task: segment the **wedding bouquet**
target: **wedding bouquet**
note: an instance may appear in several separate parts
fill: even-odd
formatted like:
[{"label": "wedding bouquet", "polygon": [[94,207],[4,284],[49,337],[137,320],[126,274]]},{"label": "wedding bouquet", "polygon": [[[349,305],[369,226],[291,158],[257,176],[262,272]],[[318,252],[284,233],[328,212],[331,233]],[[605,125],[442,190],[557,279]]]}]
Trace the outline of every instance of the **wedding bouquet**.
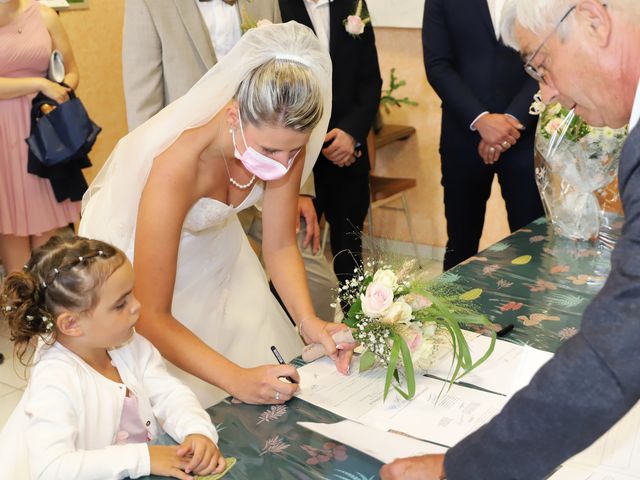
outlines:
[{"label": "wedding bouquet", "polygon": [[618,160],[628,129],[595,128],[587,124],[579,117],[559,104],[545,106],[537,93],[529,113],[540,115],[536,135],[535,162],[536,180],[547,215],[558,233],[569,238],[583,240],[597,238],[601,228],[607,224],[606,212],[622,214],[617,187],[617,172]]},{"label": "wedding bouquet", "polygon": [[[426,373],[440,345],[451,344],[453,353],[451,382],[455,381],[485,361],[494,349],[495,333],[489,349],[476,363],[472,360],[467,343],[460,328],[461,324],[489,326],[488,318],[474,313],[470,306],[470,301],[478,297],[482,290],[477,289],[460,294],[452,284],[441,280],[429,280],[417,269],[415,261],[406,262],[396,271],[382,262],[368,261],[350,282],[340,287],[339,298],[342,303],[350,306],[343,322],[351,328],[353,338],[365,349],[360,359],[360,371],[365,371],[377,365],[384,365],[387,369],[384,391],[385,400],[392,385],[407,400],[415,395],[415,375]],[[406,392],[402,387],[402,377],[406,380]]]}]

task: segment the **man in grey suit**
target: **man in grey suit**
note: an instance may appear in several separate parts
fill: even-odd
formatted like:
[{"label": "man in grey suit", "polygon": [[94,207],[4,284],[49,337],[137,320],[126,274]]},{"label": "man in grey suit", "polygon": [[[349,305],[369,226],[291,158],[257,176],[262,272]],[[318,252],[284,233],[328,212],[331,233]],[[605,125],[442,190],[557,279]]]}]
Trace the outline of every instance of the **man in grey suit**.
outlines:
[{"label": "man in grey suit", "polygon": [[[278,0],[126,0],[123,37],[123,77],[128,126],[132,130],[150,118],[167,105],[183,95],[221,58],[236,44],[245,29],[262,20],[279,23],[281,18]],[[299,236],[299,243],[315,310],[320,317],[329,321],[333,320],[334,309],[330,306],[337,279],[319,248],[320,236],[316,212],[311,199],[315,194],[313,176],[301,188],[298,207],[303,220]],[[255,209],[242,211],[239,216],[245,230],[254,243],[261,244],[261,214]]]},{"label": "man in grey suit", "polygon": [[[263,19],[279,24],[281,18],[277,0],[248,1],[198,0],[126,0],[123,39],[123,79],[129,131],[133,129],[154,115],[167,105],[183,95],[216,63],[218,57],[222,57],[239,38],[242,32],[242,26]],[[219,42],[215,47],[212,37]]]},{"label": "man in grey suit", "polygon": [[527,72],[538,81],[545,103],[559,102],[575,111],[592,125],[619,128],[629,123],[630,133],[620,158],[619,183],[626,220],[622,235],[613,253],[611,273],[603,289],[585,311],[580,332],[559,349],[553,359],[540,370],[528,386],[519,392],[492,421],[442,455],[416,457],[398,460],[381,468],[382,479],[529,480],[542,479],[563,461],[586,448],[624,416],[640,399],[640,124],[640,2],[636,0],[609,0],[604,4],[597,0],[506,0],[503,12],[502,37],[506,43],[520,51],[525,60]]}]

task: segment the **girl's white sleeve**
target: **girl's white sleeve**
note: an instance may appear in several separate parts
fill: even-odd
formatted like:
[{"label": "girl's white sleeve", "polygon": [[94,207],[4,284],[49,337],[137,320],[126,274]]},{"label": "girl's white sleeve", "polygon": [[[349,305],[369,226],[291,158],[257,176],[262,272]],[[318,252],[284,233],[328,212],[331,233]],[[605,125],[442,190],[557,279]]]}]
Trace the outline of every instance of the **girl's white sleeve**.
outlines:
[{"label": "girl's white sleeve", "polygon": [[217,444],[218,434],[207,412],[203,409],[194,393],[185,385],[167,371],[164,361],[156,348],[146,339],[139,337],[140,342],[136,342],[135,346],[144,375],[144,386],[156,417],[164,430],[180,444],[188,434],[202,434]]},{"label": "girl's white sleeve", "polygon": [[142,443],[108,447],[94,450],[80,450],[75,447],[78,436],[78,411],[82,409],[82,392],[76,371],[68,365],[62,365],[63,368],[39,369],[31,379],[25,406],[25,410],[29,418],[26,435],[31,479],[44,480],[87,480],[109,480],[129,477],[136,478],[150,474],[150,457],[147,445]]}]

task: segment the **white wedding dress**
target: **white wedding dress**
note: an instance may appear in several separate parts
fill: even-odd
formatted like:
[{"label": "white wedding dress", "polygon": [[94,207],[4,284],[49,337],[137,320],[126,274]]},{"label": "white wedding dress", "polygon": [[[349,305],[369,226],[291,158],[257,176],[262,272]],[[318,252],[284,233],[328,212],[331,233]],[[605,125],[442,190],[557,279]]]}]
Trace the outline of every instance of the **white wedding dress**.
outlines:
[{"label": "white wedding dress", "polygon": [[[276,363],[270,347],[275,344],[287,361],[301,354],[303,344],[288,317],[270,292],[266,275],[241,226],[236,213],[253,205],[263,196],[263,184],[258,182],[243,202],[235,208],[212,198],[202,198],[192,207],[184,221],[179,248],[172,309],[173,315],[203,341],[230,360],[243,367],[250,367]],[[204,406],[209,407],[229,394],[169,364],[170,371],[192,388]],[[133,259],[133,237],[126,251],[128,258]]]},{"label": "white wedding dress", "polygon": [[[79,229],[80,235],[105,241],[123,249],[132,261],[138,208],[144,187],[155,158],[175,142],[184,131],[208,122],[233,98],[241,81],[256,67],[272,59],[302,63],[308,67],[319,83],[323,101],[323,116],[312,132],[306,148],[303,182],[310,172],[322,146],[331,111],[331,62],[328,54],[310,29],[294,22],[284,24],[268,25],[249,30],[229,53],[219,62],[184,96],[172,103],[121,140],[83,198],[83,214]],[[241,227],[236,213],[256,203],[264,194],[264,184],[258,182],[244,201],[236,208],[210,198],[202,198],[195,203],[184,220],[179,247],[172,311],[174,316],[208,345],[232,361],[244,367],[276,363],[269,348],[275,344],[287,361],[301,353],[303,344],[290,321],[269,290],[266,276]],[[171,371],[193,389],[204,406],[208,407],[226,396],[224,392],[172,366]]]},{"label": "white wedding dress", "polygon": [[[257,182],[250,193],[237,208],[211,198],[201,198],[191,208],[184,221],[180,240],[172,306],[173,316],[213,349],[240,366],[249,367],[276,363],[270,347],[275,344],[287,362],[301,354],[303,344],[293,325],[269,289],[268,280],[260,262],[250,245],[237,217],[238,212],[252,206],[262,198],[264,186],[262,182]],[[226,392],[182,370],[167,362],[169,371],[184,382],[195,392],[203,406],[207,408],[228,396]],[[80,234],[106,241],[121,248],[134,263],[135,230],[126,246],[119,239],[129,237],[112,230],[110,235],[91,227],[90,214],[81,221]]]}]

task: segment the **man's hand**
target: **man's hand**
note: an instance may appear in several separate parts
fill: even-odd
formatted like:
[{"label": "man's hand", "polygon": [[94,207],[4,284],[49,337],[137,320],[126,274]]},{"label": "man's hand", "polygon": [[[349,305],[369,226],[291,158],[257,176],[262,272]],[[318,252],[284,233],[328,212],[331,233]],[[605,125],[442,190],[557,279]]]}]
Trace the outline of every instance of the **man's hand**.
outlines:
[{"label": "man's hand", "polygon": [[492,146],[497,150],[501,152],[506,150],[515,144],[520,137],[520,130],[524,130],[524,126],[517,120],[510,115],[490,113],[484,115],[477,120],[474,126],[482,138],[487,144]]},{"label": "man's hand", "polygon": [[356,141],[352,136],[340,129],[335,128],[328,132],[325,138],[325,142],[331,142],[330,145],[322,150],[323,155],[333,163],[338,166],[343,167],[348,166],[354,163],[357,157],[355,150]]},{"label": "man's hand", "polygon": [[444,455],[427,455],[396,460],[389,464],[383,466],[380,471],[381,480],[439,480],[445,478],[444,465]]},{"label": "man's hand", "polygon": [[311,197],[304,195],[300,195],[298,198],[298,211],[299,213],[296,219],[296,232],[299,232],[300,226],[300,219],[301,217],[305,219],[306,227],[306,232],[302,247],[306,248],[311,242],[314,255],[317,253],[320,247],[320,230],[315,208]]},{"label": "man's hand", "polygon": [[499,158],[501,154],[496,147],[490,145],[483,140],[480,140],[478,148],[478,152],[480,156],[483,160],[486,165],[490,165],[496,162]]}]

